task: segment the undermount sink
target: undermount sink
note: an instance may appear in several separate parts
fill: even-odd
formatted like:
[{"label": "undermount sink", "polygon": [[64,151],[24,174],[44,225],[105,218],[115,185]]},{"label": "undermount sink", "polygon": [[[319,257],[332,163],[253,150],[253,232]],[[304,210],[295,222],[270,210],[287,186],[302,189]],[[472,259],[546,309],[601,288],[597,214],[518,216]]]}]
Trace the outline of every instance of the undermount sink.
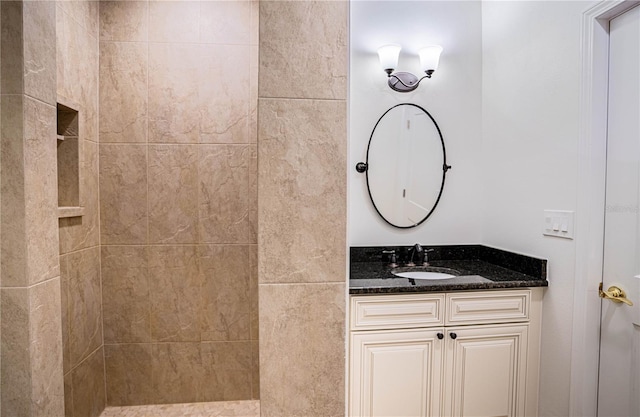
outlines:
[{"label": "undermount sink", "polygon": [[436,280],[452,278],[456,276],[454,275],[443,273],[434,272],[418,271],[414,271],[412,272],[402,272],[394,273],[396,276],[405,278],[416,279]]},{"label": "undermount sink", "polygon": [[447,268],[424,267],[418,268],[400,268],[391,271],[393,275],[404,278],[427,280],[440,280],[453,278],[460,274],[455,270]]}]

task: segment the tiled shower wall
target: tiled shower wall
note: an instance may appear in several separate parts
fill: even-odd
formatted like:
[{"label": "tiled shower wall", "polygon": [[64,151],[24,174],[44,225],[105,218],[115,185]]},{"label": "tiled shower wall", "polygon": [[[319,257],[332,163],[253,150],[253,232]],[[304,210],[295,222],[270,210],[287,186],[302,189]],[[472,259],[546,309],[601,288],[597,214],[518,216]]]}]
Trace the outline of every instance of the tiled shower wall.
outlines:
[{"label": "tiled shower wall", "polygon": [[79,131],[80,179],[80,205],[85,208],[83,216],[59,219],[59,226],[62,308],[62,325],[65,408],[65,417],[97,417],[106,406],[105,388],[101,282],[100,275],[98,161],[98,1],[56,1],[57,89],[58,101],[72,106],[78,111]]},{"label": "tiled shower wall", "polygon": [[256,125],[257,81],[257,2],[249,1],[116,1],[100,1],[100,66],[99,167],[101,262],[107,395],[108,405],[123,405],[247,399],[258,397],[257,218],[257,172]]},{"label": "tiled shower wall", "polygon": [[344,415],[345,407],[346,219],[347,36],[348,6],[347,1],[260,1],[259,130],[259,253],[261,415],[274,417],[291,416],[320,417]]},{"label": "tiled shower wall", "polygon": [[2,366],[0,375],[1,415],[5,417],[60,416],[64,414],[62,366],[60,275],[58,248],[56,175],[56,92],[55,3],[44,1],[40,2],[2,1],[0,5],[1,27],[0,69],[1,119],[0,125],[1,153],[1,222],[2,239],[0,251],[1,269],[0,299],[2,320],[0,352]]}]

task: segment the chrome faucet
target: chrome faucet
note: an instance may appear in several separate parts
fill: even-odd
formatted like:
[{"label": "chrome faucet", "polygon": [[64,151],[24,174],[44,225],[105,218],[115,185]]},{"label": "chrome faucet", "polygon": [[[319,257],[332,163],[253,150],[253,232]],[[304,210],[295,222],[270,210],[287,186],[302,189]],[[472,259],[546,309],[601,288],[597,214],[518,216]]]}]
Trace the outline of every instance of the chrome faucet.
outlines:
[{"label": "chrome faucet", "polygon": [[[413,247],[409,249],[410,253],[409,261],[406,265],[410,267],[418,265],[422,266],[425,262],[425,253],[422,247],[418,242]],[[414,258],[415,258],[417,262],[414,262]]]},{"label": "chrome faucet", "polygon": [[409,259],[406,266],[410,267],[417,266],[429,266],[428,259],[428,252],[434,251],[434,249],[424,249],[418,242],[414,246],[409,249],[410,254]]}]

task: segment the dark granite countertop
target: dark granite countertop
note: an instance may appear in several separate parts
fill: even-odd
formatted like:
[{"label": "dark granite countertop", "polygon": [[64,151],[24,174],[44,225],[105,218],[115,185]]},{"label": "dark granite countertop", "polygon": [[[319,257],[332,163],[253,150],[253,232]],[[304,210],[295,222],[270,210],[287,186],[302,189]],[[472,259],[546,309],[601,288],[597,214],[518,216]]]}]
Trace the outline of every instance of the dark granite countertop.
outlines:
[{"label": "dark granite countertop", "polygon": [[415,292],[434,292],[491,289],[530,287],[545,287],[549,285],[546,279],[546,260],[534,258],[480,245],[429,246],[424,249],[433,249],[429,254],[429,266],[435,268],[449,268],[458,271],[459,275],[453,278],[440,280],[428,280],[401,278],[394,275],[388,261],[382,254],[383,249],[392,249],[401,254],[407,248],[397,247],[361,247],[351,248],[350,294],[381,294]]}]

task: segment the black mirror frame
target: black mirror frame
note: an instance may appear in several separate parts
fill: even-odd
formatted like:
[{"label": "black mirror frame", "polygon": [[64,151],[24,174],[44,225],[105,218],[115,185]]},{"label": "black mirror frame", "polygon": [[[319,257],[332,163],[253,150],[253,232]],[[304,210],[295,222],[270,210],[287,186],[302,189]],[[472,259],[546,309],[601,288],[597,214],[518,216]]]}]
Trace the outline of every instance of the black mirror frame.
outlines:
[{"label": "black mirror frame", "polygon": [[[380,217],[388,224],[396,228],[403,229],[407,229],[417,227],[428,219],[434,211],[440,201],[443,191],[445,183],[447,171],[453,167],[447,165],[446,152],[443,136],[437,123],[430,113],[420,106],[412,103],[400,103],[388,109],[377,121],[373,129],[368,143],[366,157],[366,163],[360,162],[356,165],[356,170],[359,172],[364,172],[366,177],[367,189],[370,199],[374,208]],[[424,218],[416,224],[407,226],[399,226],[392,223],[383,216],[376,205],[371,193],[371,186],[370,186],[368,173],[369,167],[369,154],[371,146],[371,142],[376,129],[378,125],[387,113],[397,107],[406,105],[413,106],[423,111],[431,120],[434,124],[440,137],[443,155],[442,178],[441,186],[436,200],[432,208]]]}]

